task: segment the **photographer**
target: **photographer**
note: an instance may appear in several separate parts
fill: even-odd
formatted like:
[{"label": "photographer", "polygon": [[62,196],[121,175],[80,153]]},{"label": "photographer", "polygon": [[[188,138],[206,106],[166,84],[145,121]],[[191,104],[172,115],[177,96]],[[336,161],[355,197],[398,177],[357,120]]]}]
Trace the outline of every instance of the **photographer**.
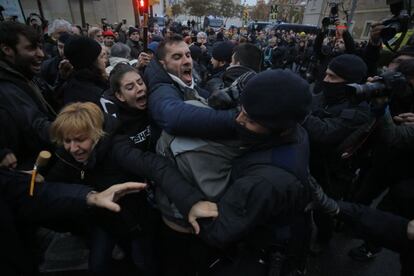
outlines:
[{"label": "photographer", "polygon": [[[378,127],[374,133],[374,145],[379,144],[374,149],[373,161],[368,172],[362,180],[360,184],[360,188],[354,198],[357,202],[369,205],[378,196],[394,181],[397,176],[401,176],[405,170],[397,164],[406,162],[401,162],[401,154],[407,149],[411,147],[412,140],[411,138],[414,134],[410,124],[414,121],[414,95],[412,89],[412,85],[414,78],[414,59],[403,61],[397,69],[397,72],[389,71],[371,84],[385,83],[388,88],[377,91],[371,88],[363,92],[366,98],[371,98],[372,112],[378,119],[377,123]],[[393,164],[388,161],[391,159],[399,159],[400,161]],[[383,147],[384,142],[388,147]],[[385,107],[387,107],[387,113],[385,113]]]},{"label": "photographer", "polygon": [[[406,77],[401,79],[402,84],[397,86],[395,84],[389,87],[387,79],[387,75],[383,75],[381,82],[385,83],[386,89],[380,92],[372,91],[370,95],[372,108],[371,112],[378,117],[377,122],[378,126],[374,136],[373,160],[371,166],[368,171],[363,174],[365,176],[361,179],[360,188],[354,198],[356,202],[362,203],[368,205],[377,197],[387,189],[389,189],[388,193],[379,204],[377,208],[386,211],[411,219],[414,215],[411,211],[414,207],[411,202],[414,197],[414,190],[411,189],[414,175],[411,170],[414,136],[414,128],[412,124],[414,118],[413,109],[414,102],[412,85],[414,80],[414,60],[410,59],[402,62],[399,66],[394,74],[396,80],[401,72]],[[380,252],[381,248],[374,244],[366,240],[364,244],[350,251],[350,256],[355,259],[365,261],[373,258]],[[391,70],[388,74],[393,74]]]},{"label": "photographer", "polygon": [[[317,59],[320,65],[316,67],[315,78],[316,83],[313,92],[316,94],[321,92],[323,88],[322,84],[327,66],[333,58],[344,53],[349,54],[355,54],[355,43],[351,35],[347,30],[341,29],[336,29],[334,33],[335,37],[331,37],[332,35],[329,29],[329,25],[324,24],[322,29],[315,39],[314,47],[314,51]],[[334,23],[335,27],[339,26],[340,21],[336,19]]]},{"label": "photographer", "polygon": [[[355,173],[349,165],[341,159],[341,155],[337,152],[339,147],[345,139],[362,126],[369,121],[370,115],[369,105],[365,102],[357,102],[352,99],[351,94],[351,89],[347,84],[355,82],[362,83],[365,79],[367,71],[367,67],[362,59],[357,56],[345,54],[337,57],[332,60],[329,65],[323,82],[324,88],[321,95],[314,96],[314,109],[311,115],[308,116],[303,125],[308,132],[311,144],[311,158],[310,167],[311,173],[321,184],[329,196],[338,199],[348,196],[350,185]],[[316,216],[316,220],[319,227],[318,238],[319,242],[323,244],[328,243],[331,238],[333,227],[333,223],[322,216]]]}]

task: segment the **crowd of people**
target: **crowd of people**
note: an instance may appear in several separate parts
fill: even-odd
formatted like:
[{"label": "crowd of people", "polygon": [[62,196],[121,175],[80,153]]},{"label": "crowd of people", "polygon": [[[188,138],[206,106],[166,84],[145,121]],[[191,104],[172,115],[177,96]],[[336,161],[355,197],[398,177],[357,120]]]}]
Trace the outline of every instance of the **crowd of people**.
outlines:
[{"label": "crowd of people", "polygon": [[[308,253],[319,253],[327,248],[335,230],[347,231],[364,240],[363,244],[349,252],[350,257],[363,262],[374,258],[385,246],[401,255],[401,276],[413,275],[414,233],[412,152],[414,143],[414,46],[408,45],[401,48],[383,69],[378,63],[382,47],[381,24],[373,24],[369,42],[356,43],[347,29],[321,30],[316,34],[270,29],[250,31],[233,27],[229,29],[196,31],[193,24],[168,23],[162,31],[154,22],[144,36],[142,29],[122,23],[84,29],[58,18],[44,31],[35,20],[25,24],[14,22],[0,22],[0,206],[1,271],[8,275],[34,275],[38,273],[40,249],[36,241],[39,227],[82,237],[89,249],[89,272],[93,275],[118,275],[114,251],[119,253],[138,275],[306,275]],[[48,150],[53,154],[46,166],[32,168],[41,150]],[[386,191],[376,210],[369,205]],[[33,196],[29,191],[31,181],[35,181]]]}]

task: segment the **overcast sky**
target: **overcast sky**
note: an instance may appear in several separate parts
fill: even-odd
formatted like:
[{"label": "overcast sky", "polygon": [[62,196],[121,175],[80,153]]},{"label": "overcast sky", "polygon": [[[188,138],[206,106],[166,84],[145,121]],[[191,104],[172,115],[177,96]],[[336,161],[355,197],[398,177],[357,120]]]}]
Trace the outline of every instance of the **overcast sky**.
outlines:
[{"label": "overcast sky", "polygon": [[249,6],[250,5],[256,4],[256,0],[246,0],[246,2]]}]

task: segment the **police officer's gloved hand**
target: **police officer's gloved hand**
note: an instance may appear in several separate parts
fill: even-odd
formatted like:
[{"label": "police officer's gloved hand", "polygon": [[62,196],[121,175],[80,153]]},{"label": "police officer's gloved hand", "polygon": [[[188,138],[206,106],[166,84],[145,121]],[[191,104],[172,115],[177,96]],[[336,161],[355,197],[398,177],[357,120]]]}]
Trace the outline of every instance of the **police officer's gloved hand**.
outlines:
[{"label": "police officer's gloved hand", "polygon": [[335,216],[339,213],[340,209],[336,201],[330,198],[324,193],[322,188],[312,176],[309,176],[308,181],[309,179],[309,183],[311,190],[312,199],[313,201],[306,207],[305,211],[312,209],[320,211],[331,216]]}]

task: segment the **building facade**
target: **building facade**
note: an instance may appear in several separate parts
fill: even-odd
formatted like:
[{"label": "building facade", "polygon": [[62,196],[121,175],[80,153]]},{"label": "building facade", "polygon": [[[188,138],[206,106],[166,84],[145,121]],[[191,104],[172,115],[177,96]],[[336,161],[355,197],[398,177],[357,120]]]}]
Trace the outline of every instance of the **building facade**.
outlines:
[{"label": "building facade", "polygon": [[346,21],[346,15],[344,9],[350,16],[353,5],[355,2],[355,8],[350,28],[349,28],[355,40],[368,40],[370,28],[373,22],[381,21],[391,16],[389,8],[386,4],[386,0],[362,0],[358,1],[352,0],[335,1],[321,0],[308,0],[305,10],[303,23],[321,26],[321,22],[324,17],[329,16],[330,10],[329,3],[335,2],[339,4],[339,11],[338,16],[342,21]]},{"label": "building facade", "polygon": [[[92,26],[101,24],[101,19],[106,18],[109,23],[121,22],[125,18],[128,25],[134,25],[135,23],[133,4],[137,0],[83,0],[85,18],[85,22]],[[74,24],[81,25],[80,0],[41,0],[42,10],[46,19],[50,21],[60,18],[65,19]],[[20,0],[26,18],[31,13],[39,13],[39,9],[36,1],[30,0]],[[152,2],[158,3],[153,6],[153,14],[161,15],[165,15],[165,7],[168,7],[170,0],[150,1]]]}]

